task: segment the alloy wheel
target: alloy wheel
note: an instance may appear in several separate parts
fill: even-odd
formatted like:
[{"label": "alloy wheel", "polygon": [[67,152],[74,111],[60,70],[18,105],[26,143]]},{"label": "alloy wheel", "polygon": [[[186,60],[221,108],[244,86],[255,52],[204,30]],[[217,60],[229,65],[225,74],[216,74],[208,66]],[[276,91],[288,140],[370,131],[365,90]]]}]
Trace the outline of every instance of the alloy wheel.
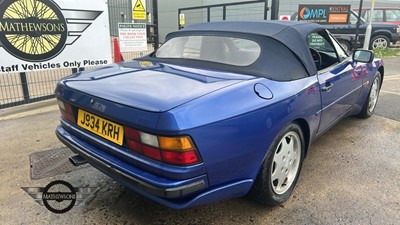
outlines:
[{"label": "alloy wheel", "polygon": [[295,179],[298,172],[301,158],[301,143],[299,135],[295,131],[290,131],[281,139],[274,153],[271,171],[271,179],[272,187],[273,191],[277,194],[282,194],[286,192],[291,186]]}]

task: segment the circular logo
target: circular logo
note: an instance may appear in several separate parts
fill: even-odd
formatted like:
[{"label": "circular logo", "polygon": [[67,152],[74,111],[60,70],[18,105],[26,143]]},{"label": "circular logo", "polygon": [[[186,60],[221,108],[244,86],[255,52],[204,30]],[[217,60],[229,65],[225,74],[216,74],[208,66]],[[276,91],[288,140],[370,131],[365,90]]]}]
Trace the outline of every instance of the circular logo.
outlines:
[{"label": "circular logo", "polygon": [[45,206],[48,210],[54,213],[64,213],[72,209],[76,202],[76,192],[72,185],[65,181],[57,180],[50,183],[45,187],[42,195],[42,199]]},{"label": "circular logo", "polygon": [[303,7],[300,11],[299,15],[300,17],[300,18],[304,19],[308,19],[310,16],[310,11],[307,7]]},{"label": "circular logo", "polygon": [[67,23],[58,5],[51,0],[3,0],[0,4],[0,41],[7,52],[19,59],[32,62],[45,61],[53,58],[62,52],[65,46],[67,35]]}]

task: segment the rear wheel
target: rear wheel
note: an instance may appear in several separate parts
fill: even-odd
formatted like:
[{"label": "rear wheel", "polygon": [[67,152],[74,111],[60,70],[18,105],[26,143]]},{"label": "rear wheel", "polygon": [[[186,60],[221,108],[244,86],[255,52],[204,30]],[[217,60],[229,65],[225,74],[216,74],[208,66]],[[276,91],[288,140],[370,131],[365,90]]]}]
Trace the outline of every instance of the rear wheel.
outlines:
[{"label": "rear wheel", "polygon": [[252,188],[249,193],[249,197],[265,205],[274,206],[281,204],[288,199],[293,191],[298,179],[301,169],[304,156],[305,143],[302,131],[299,125],[295,123],[291,123],[280,132],[273,142],[268,150],[267,155]]},{"label": "rear wheel", "polygon": [[366,118],[370,117],[373,113],[376,107],[379,95],[379,93],[381,85],[381,75],[379,71],[377,71],[374,79],[370,89],[368,97],[365,102],[362,110],[358,115],[358,116],[362,118]]}]

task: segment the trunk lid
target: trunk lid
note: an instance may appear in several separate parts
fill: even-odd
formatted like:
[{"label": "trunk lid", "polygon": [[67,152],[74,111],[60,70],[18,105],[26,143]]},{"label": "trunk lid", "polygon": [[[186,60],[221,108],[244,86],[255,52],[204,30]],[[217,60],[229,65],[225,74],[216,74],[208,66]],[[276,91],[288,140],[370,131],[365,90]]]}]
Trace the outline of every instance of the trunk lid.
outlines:
[{"label": "trunk lid", "polygon": [[61,81],[65,86],[93,96],[120,104],[152,112],[164,112],[197,98],[220,89],[248,79],[255,78],[252,76],[235,74],[226,72],[197,69],[187,67],[154,63],[147,61],[143,62],[132,61],[105,67],[90,71],[85,71],[69,77]]}]

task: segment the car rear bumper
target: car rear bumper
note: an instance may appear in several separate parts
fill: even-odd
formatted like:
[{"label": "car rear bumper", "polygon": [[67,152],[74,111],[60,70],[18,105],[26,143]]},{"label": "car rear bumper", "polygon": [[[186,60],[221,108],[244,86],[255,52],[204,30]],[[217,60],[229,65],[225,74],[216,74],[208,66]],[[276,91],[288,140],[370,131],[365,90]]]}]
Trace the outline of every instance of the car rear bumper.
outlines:
[{"label": "car rear bumper", "polygon": [[[104,153],[100,154],[101,150],[78,138],[60,125],[56,130],[56,134],[60,141],[70,148],[73,152],[78,154],[89,162],[93,166],[107,175],[142,195],[147,197],[168,207],[178,209],[196,205],[204,204],[229,198],[243,196],[251,187],[253,180],[242,180],[212,189],[209,188],[207,176],[203,175],[193,178],[182,180],[172,180],[152,175],[145,171],[139,169],[110,155]],[[145,180],[140,175],[140,174],[147,176]]]}]

